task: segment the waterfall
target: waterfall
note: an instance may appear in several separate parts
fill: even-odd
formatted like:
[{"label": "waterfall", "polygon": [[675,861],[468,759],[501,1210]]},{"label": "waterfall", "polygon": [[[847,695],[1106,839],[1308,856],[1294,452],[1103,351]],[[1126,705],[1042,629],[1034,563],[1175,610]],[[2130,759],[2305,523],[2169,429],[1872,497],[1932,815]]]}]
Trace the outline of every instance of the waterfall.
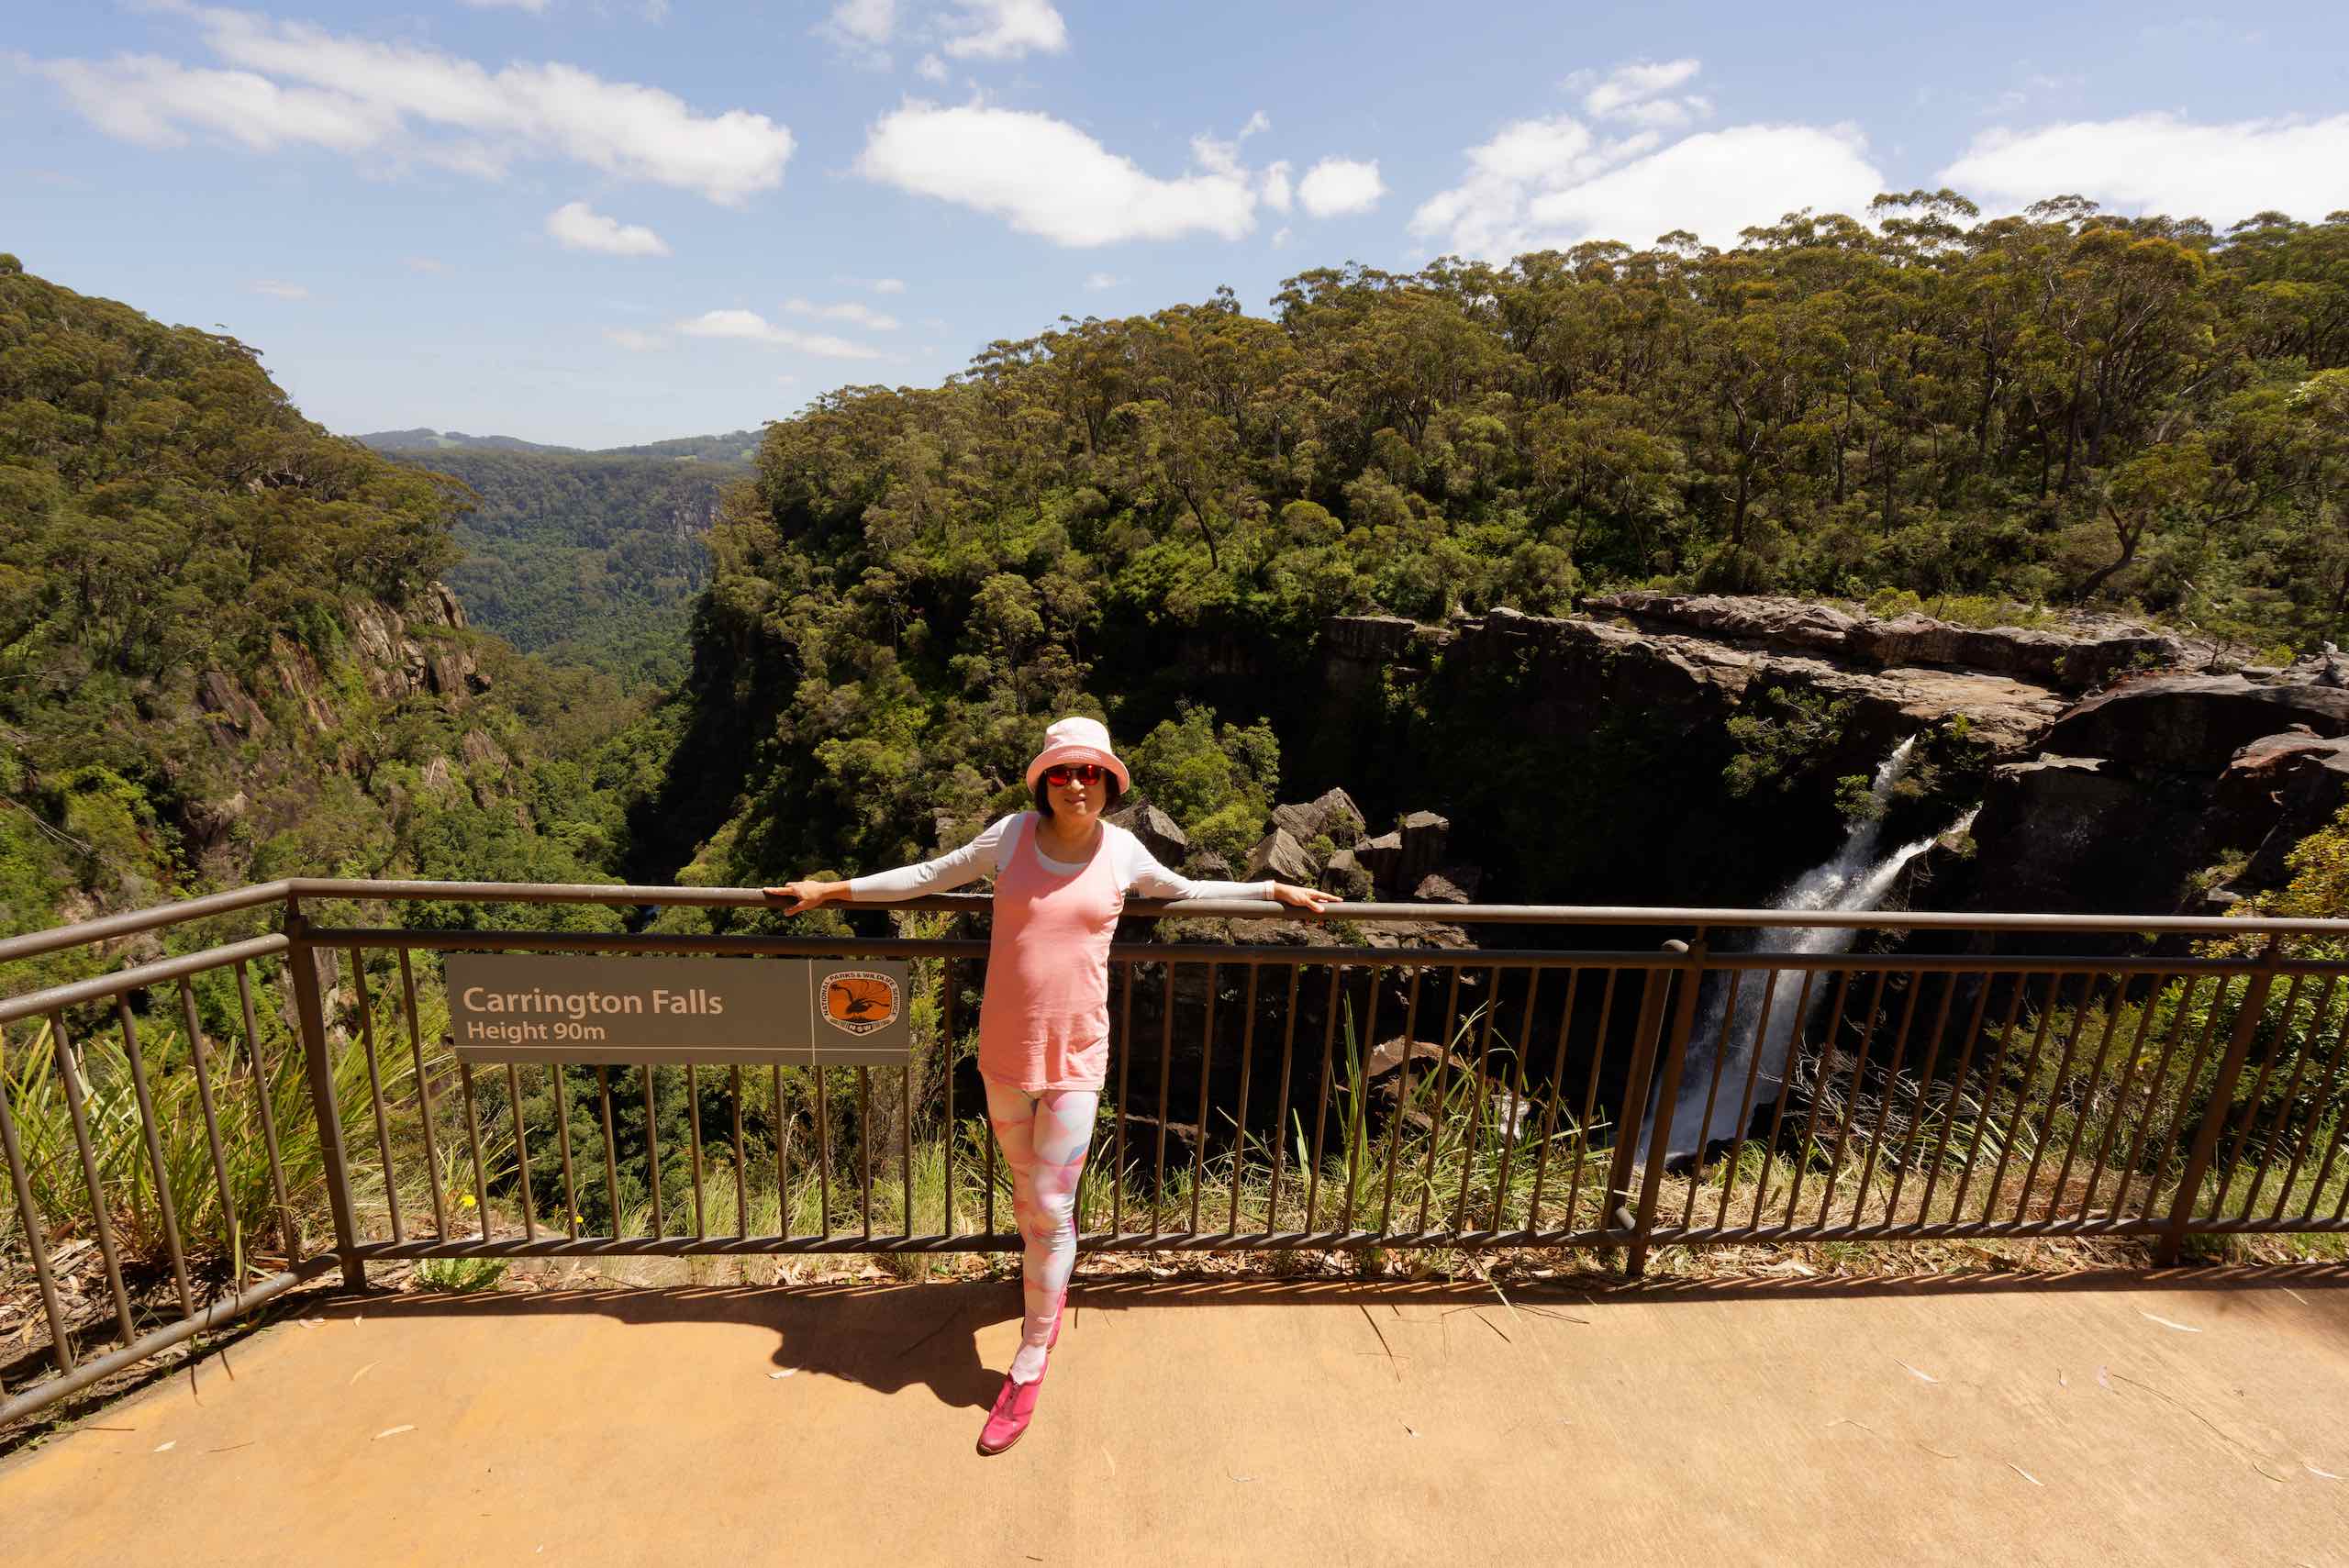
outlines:
[{"label": "waterfall", "polygon": [[[1796,1017],[1802,992],[1803,971],[1779,971],[1766,1020],[1760,1015],[1766,977],[1749,970],[1739,985],[1736,1015],[1723,1030],[1727,982],[1719,982],[1692,1031],[1668,1148],[1674,1157],[1696,1154],[1714,1141],[1736,1137],[1746,1073],[1758,1050],[1763,1060],[1754,1087],[1754,1106],[1773,1105],[1783,1091],[1789,1049],[1808,1018]],[[1908,773],[1915,736],[1901,742],[1875,772],[1871,790],[1872,809],[1852,826],[1836,855],[1799,877],[1771,906],[1776,910],[1857,912],[1875,909],[1908,862],[1936,841],[1932,835],[1878,856],[1883,815],[1896,785]],[[1774,928],[1762,934],[1780,951],[1819,956],[1846,951],[1859,934],[1854,928]],[[1704,1114],[1716,1049],[1727,1055],[1710,1118]],[[1814,985],[1808,1012],[1823,999],[1823,988]],[[1971,812],[1956,825],[1961,831],[1972,819]]]}]

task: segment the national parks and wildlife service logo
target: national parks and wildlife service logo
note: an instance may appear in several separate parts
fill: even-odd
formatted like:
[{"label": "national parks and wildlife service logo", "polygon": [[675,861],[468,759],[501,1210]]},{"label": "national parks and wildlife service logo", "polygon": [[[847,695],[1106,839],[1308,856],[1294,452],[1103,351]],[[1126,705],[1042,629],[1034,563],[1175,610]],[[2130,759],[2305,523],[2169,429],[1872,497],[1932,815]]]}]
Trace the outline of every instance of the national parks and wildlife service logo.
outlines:
[{"label": "national parks and wildlife service logo", "polygon": [[852,1036],[867,1036],[896,1019],[900,1006],[899,982],[888,974],[874,972],[846,970],[831,972],[823,982],[822,1008],[825,1018],[834,1027]]}]

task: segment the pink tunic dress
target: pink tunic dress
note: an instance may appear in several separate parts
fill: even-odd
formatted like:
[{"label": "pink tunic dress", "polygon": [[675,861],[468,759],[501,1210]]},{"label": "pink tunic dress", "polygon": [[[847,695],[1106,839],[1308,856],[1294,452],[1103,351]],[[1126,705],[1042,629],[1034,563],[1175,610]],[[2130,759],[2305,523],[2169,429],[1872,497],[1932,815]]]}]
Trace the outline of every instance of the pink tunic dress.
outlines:
[{"label": "pink tunic dress", "polygon": [[1024,817],[1013,828],[996,876],[989,959],[980,1021],[978,1063],[983,1078],[1027,1092],[1101,1088],[1106,1077],[1108,1049],[1108,964],[1110,943],[1126,895],[1105,833],[1082,869],[1065,875],[1048,869],[1038,855],[1033,817]]}]

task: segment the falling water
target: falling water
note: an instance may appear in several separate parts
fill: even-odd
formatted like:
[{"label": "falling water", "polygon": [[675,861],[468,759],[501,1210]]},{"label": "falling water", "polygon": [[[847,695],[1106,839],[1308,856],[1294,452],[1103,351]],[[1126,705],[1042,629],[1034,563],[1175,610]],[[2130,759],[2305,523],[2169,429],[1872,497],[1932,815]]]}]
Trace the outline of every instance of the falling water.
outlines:
[{"label": "falling water", "polygon": [[[1669,1151],[1677,1157],[1736,1135],[1745,1078],[1757,1049],[1764,1057],[1753,1092],[1755,1106],[1773,1105],[1782,1092],[1790,1044],[1807,1018],[1796,1017],[1802,991],[1802,971],[1780,971],[1775,988],[1767,987],[1763,975],[1750,973],[1739,986],[1736,1015],[1723,1032],[1725,984],[1711,996],[1691,1036],[1687,1062],[1673,1118]],[[1878,857],[1883,812],[1894,788],[1908,773],[1915,737],[1903,740],[1876,771],[1871,788],[1872,809],[1854,824],[1836,855],[1800,877],[1772,906],[1779,910],[1857,912],[1875,909],[1909,862],[1936,840],[1929,836]],[[1809,956],[1847,951],[1858,933],[1854,928],[1780,928],[1769,934],[1787,951]],[[1710,1118],[1705,1116],[1716,1048],[1726,1054]],[[1768,1018],[1760,1016],[1764,990],[1772,990]]]}]

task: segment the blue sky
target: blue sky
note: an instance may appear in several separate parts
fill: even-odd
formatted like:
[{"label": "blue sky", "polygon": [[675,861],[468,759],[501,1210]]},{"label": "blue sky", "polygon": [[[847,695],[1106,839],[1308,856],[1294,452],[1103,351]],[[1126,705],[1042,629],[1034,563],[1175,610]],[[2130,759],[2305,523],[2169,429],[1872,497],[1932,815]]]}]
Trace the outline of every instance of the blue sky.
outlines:
[{"label": "blue sky", "polygon": [[249,341],[309,416],[343,432],[420,425],[593,446],[757,425],[841,384],[934,384],[992,339],[1030,336],[1063,315],[1124,315],[1231,288],[1254,310],[1297,270],[1350,261],[1405,270],[1431,258],[1694,228],[1711,243],[1799,206],[1856,211],[1875,191],[1953,183],[1994,212],[2075,191],[2122,210],[2196,213],[2221,225],[2270,206],[2312,220],[2349,204],[2349,6],[2283,0],[2239,21],[2207,6],[1785,5],[1085,4],[1085,0],[861,0],[721,6],[713,0],[436,0],[404,10],[299,0],[269,9],[92,0],[19,12],[0,51],[0,243],[40,276]]}]

